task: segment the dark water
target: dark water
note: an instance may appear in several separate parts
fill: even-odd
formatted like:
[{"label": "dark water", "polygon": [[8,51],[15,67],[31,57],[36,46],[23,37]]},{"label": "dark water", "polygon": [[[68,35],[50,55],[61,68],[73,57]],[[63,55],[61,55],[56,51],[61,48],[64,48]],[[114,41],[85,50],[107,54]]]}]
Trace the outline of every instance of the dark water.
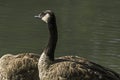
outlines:
[{"label": "dark water", "polygon": [[4,54],[9,53],[15,54],[25,52],[31,52],[40,54],[43,48],[46,44],[48,39],[48,32],[47,25],[41,21],[40,20],[36,20],[33,16],[44,10],[49,9],[53,10],[56,14],[57,18],[57,22],[59,34],[59,39],[56,51],[56,56],[71,55],[76,55],[81,56],[100,64],[110,68],[120,73],[120,0],[52,0],[0,0],[0,57]]}]

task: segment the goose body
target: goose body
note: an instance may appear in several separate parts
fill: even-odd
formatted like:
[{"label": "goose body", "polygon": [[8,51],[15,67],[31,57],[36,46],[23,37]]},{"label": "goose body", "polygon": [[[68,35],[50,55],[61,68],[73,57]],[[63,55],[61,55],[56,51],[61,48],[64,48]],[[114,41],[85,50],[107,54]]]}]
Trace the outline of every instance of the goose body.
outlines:
[{"label": "goose body", "polygon": [[14,55],[10,54],[6,54],[0,58],[0,80],[39,80],[38,71],[37,65],[38,63],[39,55],[38,55],[31,53],[22,53],[20,54]]},{"label": "goose body", "polygon": [[44,11],[37,16],[35,16],[35,17],[40,19],[44,21],[44,22],[48,24],[49,31],[50,35],[49,39],[48,44],[44,50],[43,51],[39,59],[38,65],[39,75],[40,80],[120,80],[120,75],[117,73],[109,69],[95,63],[88,60],[87,59],[76,56],[65,56],[57,58],[54,58],[54,54],[58,37],[56,21],[56,18],[54,14],[51,10],[48,10]]}]

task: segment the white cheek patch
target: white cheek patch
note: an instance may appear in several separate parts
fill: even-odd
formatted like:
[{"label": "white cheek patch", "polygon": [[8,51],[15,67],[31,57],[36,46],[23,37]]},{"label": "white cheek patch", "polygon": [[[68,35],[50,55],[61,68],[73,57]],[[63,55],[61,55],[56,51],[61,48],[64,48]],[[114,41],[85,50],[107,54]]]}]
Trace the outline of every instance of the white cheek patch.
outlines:
[{"label": "white cheek patch", "polygon": [[47,13],[43,18],[42,16],[42,20],[46,22],[47,24],[50,17],[50,14]]}]

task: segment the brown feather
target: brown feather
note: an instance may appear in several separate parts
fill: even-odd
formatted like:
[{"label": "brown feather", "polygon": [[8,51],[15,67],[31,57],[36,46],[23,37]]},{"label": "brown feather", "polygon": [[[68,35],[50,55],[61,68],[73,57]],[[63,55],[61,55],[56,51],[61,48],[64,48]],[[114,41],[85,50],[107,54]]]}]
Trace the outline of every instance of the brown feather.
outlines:
[{"label": "brown feather", "polygon": [[53,61],[53,62],[49,64],[48,69],[47,67],[44,73],[43,72],[44,79],[40,79],[43,80],[120,80],[120,77],[119,76],[117,77],[115,72],[112,71],[99,65],[87,60],[87,59],[75,56],[63,56],[65,57],[60,57],[55,59],[55,61]]},{"label": "brown feather", "polygon": [[32,53],[23,53],[21,54],[16,55],[8,54],[7,54],[1,57],[0,60],[0,80],[39,80],[38,74],[38,70],[37,66],[39,57],[40,56]]}]

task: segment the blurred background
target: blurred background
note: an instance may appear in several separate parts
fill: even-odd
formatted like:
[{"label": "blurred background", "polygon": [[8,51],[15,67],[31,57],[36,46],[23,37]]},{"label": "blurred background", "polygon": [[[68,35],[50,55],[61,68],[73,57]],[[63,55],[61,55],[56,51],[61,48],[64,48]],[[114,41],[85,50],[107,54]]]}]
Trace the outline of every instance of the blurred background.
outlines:
[{"label": "blurred background", "polygon": [[34,19],[34,15],[40,14],[39,13],[44,10],[49,9],[55,12],[57,18],[57,22],[59,34],[59,38],[56,50],[56,54],[55,55],[56,57],[60,56],[71,55],[76,55],[87,58],[90,60],[112,69],[120,73],[120,0],[0,0],[0,56],[1,56],[8,53],[14,54],[23,53],[27,53],[27,52],[40,54],[47,43],[48,39],[48,29],[46,24],[40,20]]}]

